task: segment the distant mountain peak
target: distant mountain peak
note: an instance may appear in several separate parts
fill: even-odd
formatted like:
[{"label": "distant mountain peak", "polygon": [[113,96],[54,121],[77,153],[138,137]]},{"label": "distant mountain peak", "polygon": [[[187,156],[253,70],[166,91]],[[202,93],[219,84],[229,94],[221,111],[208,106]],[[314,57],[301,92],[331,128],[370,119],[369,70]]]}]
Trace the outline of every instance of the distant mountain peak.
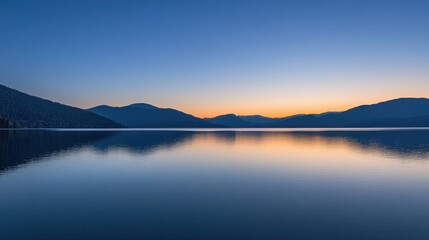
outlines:
[{"label": "distant mountain peak", "polygon": [[254,127],[258,126],[258,124],[251,122],[247,121],[236,115],[231,113],[227,114],[221,115],[211,118],[206,118],[204,119],[211,123],[230,127]]},{"label": "distant mountain peak", "polygon": [[146,109],[159,109],[159,108],[150,104],[144,103],[133,103],[135,104],[131,104],[125,107],[136,107]]},{"label": "distant mountain peak", "polygon": [[265,118],[267,117],[257,114],[253,115],[237,115],[240,117],[250,117],[261,118]]},{"label": "distant mountain peak", "polygon": [[214,118],[218,118],[233,117],[239,117],[237,115],[232,113],[227,113],[229,114],[225,114],[217,116]]},{"label": "distant mountain peak", "polygon": [[128,127],[143,128],[204,128],[223,127],[218,125],[210,123],[204,120],[172,108],[159,108],[149,104],[143,103],[137,103],[122,107],[95,107],[87,110],[112,120]]}]

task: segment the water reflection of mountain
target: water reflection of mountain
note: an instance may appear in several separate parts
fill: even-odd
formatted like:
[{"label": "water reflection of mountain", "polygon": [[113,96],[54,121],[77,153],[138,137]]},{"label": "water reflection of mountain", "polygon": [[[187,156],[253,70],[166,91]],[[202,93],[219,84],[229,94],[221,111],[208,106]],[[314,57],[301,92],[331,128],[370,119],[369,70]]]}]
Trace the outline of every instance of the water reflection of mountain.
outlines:
[{"label": "water reflection of mountain", "polygon": [[324,140],[341,140],[345,141],[354,147],[364,150],[376,151],[402,158],[410,157],[424,159],[429,159],[429,130],[395,130],[391,131],[340,131],[318,132],[296,132],[292,134],[296,137],[320,137]]},{"label": "water reflection of mountain", "polygon": [[66,131],[51,131],[29,130],[9,130],[5,131],[0,131],[0,172],[37,159],[54,153],[80,147],[110,135],[110,132],[88,132]]},{"label": "water reflection of mountain", "polygon": [[110,150],[119,149],[130,152],[134,153],[147,154],[158,150],[177,146],[183,144],[188,140],[191,140],[195,132],[187,131],[119,131],[112,135],[95,142],[92,145],[96,150],[104,152]]},{"label": "water reflection of mountain", "polygon": [[333,144],[335,148],[335,142],[340,141],[360,150],[369,150],[391,155],[404,159],[408,157],[423,159],[429,159],[429,130],[374,131],[338,131],[316,132],[236,132],[232,131],[222,132],[163,131],[120,131],[116,132],[102,131],[27,131],[22,130],[18,131],[0,131],[0,172],[60,151],[75,149],[85,146],[90,146],[97,151],[105,152],[115,148],[138,154],[146,154],[168,148],[176,147],[191,141],[208,141],[213,140],[218,143],[229,144],[239,143],[243,141],[257,141],[261,144],[271,144],[264,141],[272,137],[290,139],[303,142],[315,140]]},{"label": "water reflection of mountain", "polygon": [[56,131],[34,130],[9,130],[7,131],[0,131],[0,172],[41,158],[59,152],[74,149],[78,149],[85,146],[91,146],[97,151],[104,152],[113,149],[120,149],[131,152],[141,154],[146,154],[164,148],[172,147],[185,142],[185,139],[192,139],[193,132],[183,131]]},{"label": "water reflection of mountain", "polygon": [[[382,153],[405,159],[409,157],[429,160],[429,130],[395,130],[373,131],[338,131],[330,130],[328,131],[295,131],[291,132],[287,131],[283,132],[279,131],[265,132],[260,131],[222,132],[213,132],[199,133],[195,136],[202,137],[200,136],[212,137],[220,141],[228,143],[238,142],[243,140],[252,141],[257,141],[263,144],[266,139],[275,138],[282,144],[282,139],[286,139],[305,142],[316,140],[327,143],[333,143],[331,147],[335,147],[335,143],[344,143],[356,149],[368,151],[373,151]],[[285,145],[288,141],[283,141]]]}]

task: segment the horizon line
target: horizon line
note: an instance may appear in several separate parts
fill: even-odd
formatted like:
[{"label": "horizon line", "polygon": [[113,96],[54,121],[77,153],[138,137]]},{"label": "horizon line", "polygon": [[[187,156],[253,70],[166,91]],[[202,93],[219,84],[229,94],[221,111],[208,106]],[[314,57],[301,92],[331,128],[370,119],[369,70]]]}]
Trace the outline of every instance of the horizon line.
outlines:
[{"label": "horizon line", "polygon": [[285,118],[300,115],[317,115],[329,113],[335,113],[347,111],[356,107],[372,105],[383,103],[395,100],[404,99],[425,99],[429,100],[429,97],[420,96],[418,97],[408,96],[406,97],[402,97],[392,98],[376,102],[360,104],[339,109],[333,110],[324,110],[317,112],[307,112],[309,113],[304,112],[288,114],[285,115],[271,116],[256,113],[250,114],[238,114],[233,112],[229,112],[215,115],[211,116],[200,116],[178,108],[168,107],[164,107],[158,106],[154,104],[145,102],[136,102],[128,104],[122,105],[114,105],[102,104],[87,108],[82,108],[80,109],[88,110],[93,108],[105,106],[108,107],[118,108],[130,106],[136,104],[146,104],[157,108],[164,109],[171,109],[183,112],[202,119],[208,118],[212,118],[220,116],[229,115],[231,114],[239,117],[244,116],[259,116],[263,117],[276,119],[277,118]]}]

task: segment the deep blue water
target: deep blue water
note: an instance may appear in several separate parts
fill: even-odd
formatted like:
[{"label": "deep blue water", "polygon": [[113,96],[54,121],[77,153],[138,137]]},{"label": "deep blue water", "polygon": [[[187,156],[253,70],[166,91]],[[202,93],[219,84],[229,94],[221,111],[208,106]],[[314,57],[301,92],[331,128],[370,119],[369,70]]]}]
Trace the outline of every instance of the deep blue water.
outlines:
[{"label": "deep blue water", "polygon": [[349,239],[429,240],[429,130],[408,130],[348,131],[200,131],[59,131],[37,130],[0,131],[0,240],[25,239],[221,239],[311,239]]}]

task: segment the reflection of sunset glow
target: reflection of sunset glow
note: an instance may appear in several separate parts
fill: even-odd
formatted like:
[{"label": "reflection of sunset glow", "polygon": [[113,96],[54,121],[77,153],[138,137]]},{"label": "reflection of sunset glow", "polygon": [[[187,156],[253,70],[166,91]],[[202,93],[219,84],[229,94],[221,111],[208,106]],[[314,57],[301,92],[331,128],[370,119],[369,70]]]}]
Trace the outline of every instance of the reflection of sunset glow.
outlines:
[{"label": "reflection of sunset glow", "polygon": [[359,177],[367,176],[377,178],[378,174],[405,177],[410,174],[415,174],[426,179],[429,165],[423,165],[419,162],[413,162],[412,159],[429,160],[429,154],[418,155],[401,155],[397,153],[387,151],[381,147],[374,146],[370,147],[357,144],[351,139],[339,137],[326,137],[315,134],[305,135],[294,133],[277,132],[267,133],[262,132],[258,133],[241,132],[231,133],[203,133],[195,135],[191,142],[184,149],[192,148],[197,150],[199,154],[212,157],[224,164],[226,156],[234,156],[233,163],[251,165],[255,167],[289,171],[300,171],[347,175]]}]

